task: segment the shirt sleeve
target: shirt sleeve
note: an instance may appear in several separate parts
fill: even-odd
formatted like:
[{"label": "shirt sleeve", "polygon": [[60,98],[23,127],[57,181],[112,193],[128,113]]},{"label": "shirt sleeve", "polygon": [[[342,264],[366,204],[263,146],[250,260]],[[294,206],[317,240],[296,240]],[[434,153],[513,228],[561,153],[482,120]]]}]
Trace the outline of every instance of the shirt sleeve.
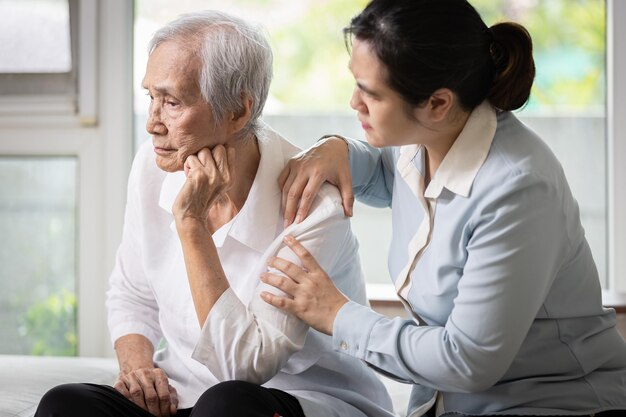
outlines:
[{"label": "shirt sleeve", "polygon": [[127,199],[121,243],[118,249],[114,267],[109,279],[109,288],[106,302],[108,317],[108,325],[112,343],[122,336],[130,334],[139,334],[145,336],[156,348],[162,336],[158,316],[158,306],[141,263],[141,203],[140,190],[139,185],[141,173],[141,151],[135,159],[129,178]]},{"label": "shirt sleeve", "polygon": [[[273,307],[262,300],[259,295],[263,290],[280,295],[285,295],[274,287],[259,282],[251,301],[247,306],[242,303],[231,288],[225,291],[210,311],[202,329],[200,338],[194,350],[192,357],[207,367],[217,379],[222,381],[235,379],[261,384],[269,380],[285,366],[292,356],[297,355],[297,368],[301,371],[314,364],[319,358],[321,351],[309,349],[302,351],[309,328],[306,324],[290,314]],[[281,242],[284,234],[291,234],[303,244],[326,270],[333,271],[346,236],[351,236],[349,222],[344,216],[338,193],[334,199],[323,198],[322,204],[318,202],[306,220],[299,224],[290,226],[275,241],[274,247],[263,256],[263,266],[269,256],[278,256],[301,266],[296,255]],[[280,273],[274,269],[272,273]]]},{"label": "shirt sleeve", "polygon": [[365,142],[349,139],[345,139],[349,147],[350,170],[352,175],[353,189],[356,198],[360,201],[368,205],[376,207],[389,207],[391,204],[394,176],[394,148],[388,148],[376,149]]},{"label": "shirt sleeve", "polygon": [[570,247],[559,189],[529,173],[518,176],[494,190],[476,210],[477,215],[468,225],[467,259],[459,285],[453,309],[445,326],[419,326],[413,321],[387,318],[354,303],[348,303],[339,312],[334,325],[333,343],[336,350],[366,361],[374,367],[405,381],[425,385],[442,391],[469,392],[483,391],[498,382],[510,366],[540,309]]}]

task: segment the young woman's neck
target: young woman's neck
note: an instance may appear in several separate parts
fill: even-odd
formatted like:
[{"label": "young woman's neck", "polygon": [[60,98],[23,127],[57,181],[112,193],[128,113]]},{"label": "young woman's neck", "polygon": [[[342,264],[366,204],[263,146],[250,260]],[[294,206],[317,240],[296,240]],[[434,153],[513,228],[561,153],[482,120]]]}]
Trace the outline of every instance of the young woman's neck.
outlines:
[{"label": "young woman's neck", "polygon": [[425,160],[426,164],[426,172],[425,178],[427,186],[436,173],[445,157],[465,126],[465,125],[471,113],[460,109],[449,114],[436,130],[437,134],[429,143],[425,144],[426,154]]}]

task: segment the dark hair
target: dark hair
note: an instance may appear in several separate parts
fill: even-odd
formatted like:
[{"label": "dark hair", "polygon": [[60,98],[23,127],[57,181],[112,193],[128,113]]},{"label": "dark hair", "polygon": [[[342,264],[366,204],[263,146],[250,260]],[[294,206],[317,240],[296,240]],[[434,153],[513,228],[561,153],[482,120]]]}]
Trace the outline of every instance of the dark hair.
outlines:
[{"label": "dark hair", "polygon": [[528,100],[535,74],[531,37],[523,26],[510,22],[499,23],[488,29],[476,10],[465,0],[372,0],[360,14],[353,18],[344,32],[347,42],[353,37],[369,43],[386,69],[389,85],[396,91],[412,106],[420,105],[439,88],[448,88],[456,93],[463,108],[471,111],[487,97],[496,108],[509,111],[522,107]]}]

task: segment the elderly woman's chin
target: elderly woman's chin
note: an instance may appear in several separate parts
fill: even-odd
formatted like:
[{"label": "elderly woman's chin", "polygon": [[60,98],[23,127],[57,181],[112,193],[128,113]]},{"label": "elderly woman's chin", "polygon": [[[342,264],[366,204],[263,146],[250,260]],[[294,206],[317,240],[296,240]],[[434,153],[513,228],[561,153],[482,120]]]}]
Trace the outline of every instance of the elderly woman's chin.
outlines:
[{"label": "elderly woman's chin", "polygon": [[173,172],[182,171],[184,166],[183,161],[180,161],[176,158],[165,158],[157,155],[156,160],[156,164],[161,170],[172,173]]}]

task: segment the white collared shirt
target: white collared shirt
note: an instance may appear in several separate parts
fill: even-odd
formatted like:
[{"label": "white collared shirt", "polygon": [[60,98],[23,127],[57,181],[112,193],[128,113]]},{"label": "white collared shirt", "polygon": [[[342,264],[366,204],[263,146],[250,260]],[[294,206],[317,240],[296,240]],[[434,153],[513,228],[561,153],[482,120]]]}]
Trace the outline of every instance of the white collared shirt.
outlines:
[{"label": "white collared shirt", "polygon": [[311,329],[294,317],[267,304],[259,296],[260,291],[278,291],[260,282],[259,275],[267,270],[266,261],[269,256],[279,256],[300,264],[296,256],[281,242],[284,234],[291,234],[302,242],[331,276],[340,290],[352,299],[365,304],[365,289],[357,252],[357,242],[344,215],[339,194],[333,187],[325,186],[316,201],[310,216],[303,222],[283,230],[280,206],[281,197],[277,179],[287,160],[299,150],[266,127],[258,136],[261,158],[255,179],[247,199],[240,212],[213,235],[221,263],[230,285],[212,308],[201,330],[198,323],[187,278],[182,251],[170,209],[185,179],[182,172],[166,173],[157,168],[151,144],[143,145],[135,158],[129,179],[128,198],[123,235],[114,270],[111,276],[107,302],[112,341],[131,333],[143,334],[157,347],[163,337],[168,343],[154,355],[155,364],[164,370],[179,393],[180,408],[191,408],[203,392],[220,381],[236,379],[249,381],[284,390],[297,396],[307,416],[390,416],[391,402],[382,384],[364,364],[333,352],[331,338]]}]

